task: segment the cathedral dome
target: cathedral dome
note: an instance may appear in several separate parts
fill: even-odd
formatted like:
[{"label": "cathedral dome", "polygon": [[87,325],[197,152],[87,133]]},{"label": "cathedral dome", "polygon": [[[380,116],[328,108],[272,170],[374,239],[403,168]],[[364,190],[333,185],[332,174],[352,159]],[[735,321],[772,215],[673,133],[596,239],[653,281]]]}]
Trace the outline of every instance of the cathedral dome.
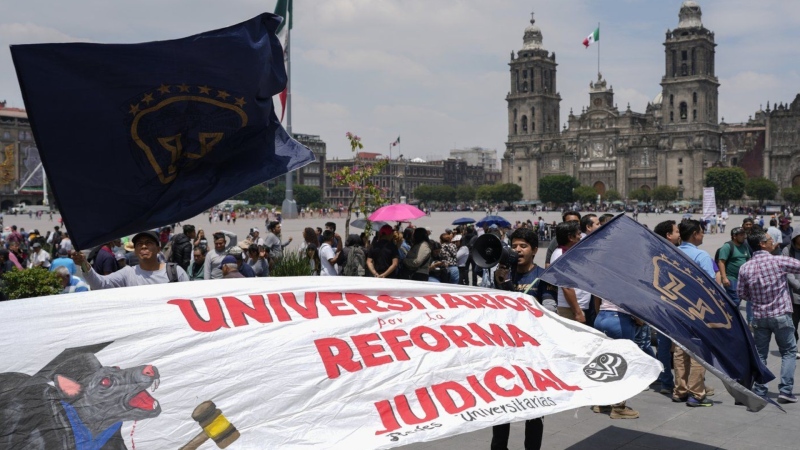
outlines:
[{"label": "cathedral dome", "polygon": [[651,103],[655,106],[659,106],[662,104],[663,96],[662,98],[662,93],[658,93]]},{"label": "cathedral dome", "polygon": [[524,44],[523,46],[523,50],[528,50],[543,49],[542,44],[543,38],[542,33],[539,27],[535,25],[535,20],[532,13],[530,23],[531,25],[526,28],[524,34],[523,40]]},{"label": "cathedral dome", "polygon": [[703,27],[701,19],[702,13],[700,6],[695,0],[685,0],[681,6],[679,13],[679,23],[678,28],[699,28]]}]

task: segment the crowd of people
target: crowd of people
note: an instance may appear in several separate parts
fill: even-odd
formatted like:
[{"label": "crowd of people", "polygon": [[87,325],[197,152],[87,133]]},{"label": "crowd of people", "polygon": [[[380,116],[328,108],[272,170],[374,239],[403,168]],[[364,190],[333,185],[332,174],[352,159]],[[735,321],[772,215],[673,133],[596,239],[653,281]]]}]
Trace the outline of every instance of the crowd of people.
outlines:
[{"label": "crowd of people", "polygon": [[[300,246],[290,249],[293,238],[284,239],[280,220],[267,220],[265,236],[254,226],[242,241],[235,233],[221,230],[209,236],[189,224],[180,226],[178,234],[172,227],[138,233],[129,239],[111,241],[87,252],[76,252],[64,227],[57,226],[45,235],[11,226],[5,230],[0,255],[0,272],[38,268],[54,271],[61,279],[64,293],[128,286],[228,278],[267,277],[289,256],[306,262],[305,275],[326,276],[361,276],[468,285],[531,293],[547,309],[566,319],[586,324],[615,339],[630,339],[665,366],[654,387],[675,402],[682,402],[691,407],[710,407],[714,389],[706,385],[705,369],[679,347],[609,301],[582,290],[534,283],[546,268],[614,216],[565,211],[561,223],[547,224],[543,219],[519,221],[509,227],[463,225],[445,229],[437,235],[427,227],[381,225],[377,230],[343,237],[337,233],[335,222],[325,222],[324,227],[303,229]],[[793,384],[797,353],[797,328],[800,317],[800,227],[795,231],[788,216],[769,217],[767,229],[761,226],[758,217],[747,217],[730,231],[730,238],[713,255],[699,248],[706,233],[724,231],[719,225],[686,218],[680,222],[665,220],[654,227],[653,232],[674,245],[724,288],[737,308],[745,300],[746,320],[753,334],[759,356],[766,363],[770,341],[774,334],[782,358],[778,402],[794,404]],[[513,265],[504,260],[493,267],[480,268],[472,251],[481,236],[489,234],[518,257]],[[613,419],[635,419],[640,414],[624,402],[613,405],[595,405],[592,411],[607,414]],[[526,448],[538,448],[543,427],[542,418],[526,422]],[[495,426],[492,448],[506,448],[509,431],[508,425]],[[544,268],[534,264],[534,256],[547,240]],[[755,384],[754,392],[766,396],[767,386]]]}]

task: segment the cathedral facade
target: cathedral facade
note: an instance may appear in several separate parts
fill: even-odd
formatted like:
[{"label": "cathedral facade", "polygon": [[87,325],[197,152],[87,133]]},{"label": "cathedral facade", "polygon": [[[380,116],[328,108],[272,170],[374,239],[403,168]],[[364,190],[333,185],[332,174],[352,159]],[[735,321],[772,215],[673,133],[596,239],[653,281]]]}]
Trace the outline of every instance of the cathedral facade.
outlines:
[{"label": "cathedral facade", "polygon": [[718,120],[718,81],[715,71],[715,48],[714,33],[703,26],[701,9],[694,0],[685,0],[680,8],[678,27],[666,32],[664,66],[660,94],[641,112],[632,111],[629,104],[623,111],[615,105],[613,88],[599,73],[597,80],[589,83],[589,105],[578,114],[569,113],[567,125],[560,130],[560,96],[557,89],[556,55],[543,47],[542,33],[533,19],[524,34],[522,50],[511,54],[510,69],[511,88],[508,96],[508,139],[502,162],[503,181],[521,185],[525,200],[538,199],[538,182],[543,177],[556,174],[572,175],[583,185],[594,187],[599,195],[614,189],[626,198],[633,190],[665,185],[677,187],[680,200],[702,198],[705,171],[711,167],[747,164],[756,150],[761,158],[758,172],[774,180],[782,187],[800,183],[800,158],[792,166],[790,154],[798,155],[796,124],[793,138],[789,135],[790,123],[798,124],[798,115],[792,115],[795,105],[781,109],[781,138],[770,140],[776,131],[768,129],[772,112],[759,111],[764,122],[751,124],[762,129],[761,152],[757,148],[759,139],[724,140],[724,132],[741,133],[747,126],[728,126]]}]

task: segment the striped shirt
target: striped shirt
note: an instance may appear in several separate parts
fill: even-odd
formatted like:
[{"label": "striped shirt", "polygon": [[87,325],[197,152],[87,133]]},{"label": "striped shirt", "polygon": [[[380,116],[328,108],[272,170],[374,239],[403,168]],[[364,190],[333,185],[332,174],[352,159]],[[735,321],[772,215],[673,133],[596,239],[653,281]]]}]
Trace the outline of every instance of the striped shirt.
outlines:
[{"label": "striped shirt", "polygon": [[757,319],[773,317],[792,313],[792,299],[787,287],[787,273],[800,274],[800,260],[788,257],[772,255],[762,250],[754,253],[751,259],[740,268],[737,292],[740,299],[752,302],[753,308],[753,317]]}]

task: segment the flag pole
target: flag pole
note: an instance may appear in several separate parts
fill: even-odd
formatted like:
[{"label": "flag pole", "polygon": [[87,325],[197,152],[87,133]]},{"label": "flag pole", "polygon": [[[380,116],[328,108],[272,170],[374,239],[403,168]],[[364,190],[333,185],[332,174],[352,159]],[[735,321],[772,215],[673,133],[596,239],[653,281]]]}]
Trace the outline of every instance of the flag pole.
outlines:
[{"label": "flag pole", "polygon": [[597,56],[598,60],[597,64],[598,68],[598,77],[600,74],[600,44],[599,40],[600,36],[599,37],[600,29],[600,22],[598,22],[598,26],[597,28],[598,32],[597,49]]},{"label": "flag pole", "polygon": [[[287,33],[285,54],[286,54],[287,83],[286,110],[286,131],[289,136],[293,138],[292,131],[291,82],[291,47],[290,42],[291,24],[287,22]],[[282,204],[281,213],[282,211],[282,217],[290,219],[297,218],[298,215],[296,202],[293,198],[293,172],[291,171],[286,173],[285,178],[285,198]],[[288,16],[286,19],[291,20]],[[287,9],[287,17],[289,12]]]}]

